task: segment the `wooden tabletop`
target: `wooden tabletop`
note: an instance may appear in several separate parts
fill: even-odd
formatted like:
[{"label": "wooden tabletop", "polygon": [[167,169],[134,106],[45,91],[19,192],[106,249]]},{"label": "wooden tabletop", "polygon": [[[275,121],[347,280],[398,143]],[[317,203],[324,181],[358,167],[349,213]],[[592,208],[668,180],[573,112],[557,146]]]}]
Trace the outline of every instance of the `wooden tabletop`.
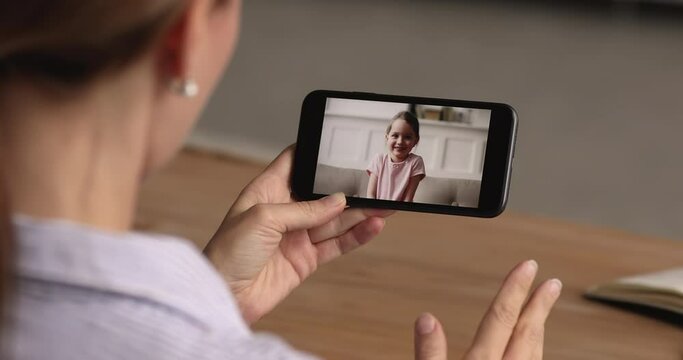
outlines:
[{"label": "wooden tabletop", "polygon": [[[415,318],[424,311],[433,312],[442,322],[448,334],[450,359],[459,358],[470,342],[479,321],[507,271],[516,263],[526,259],[535,259],[540,263],[539,279],[558,277],[564,282],[563,293],[546,325],[545,356],[549,359],[683,359],[683,329],[666,322],[585,299],[580,296],[587,287],[627,275],[665,269],[683,265],[683,242],[633,235],[626,232],[507,212],[495,219],[483,219],[402,212],[391,217],[380,236],[362,248],[322,267],[276,309],[255,325],[255,330],[272,332],[286,339],[297,348],[331,359],[412,359],[412,329]],[[143,229],[175,234],[192,239],[200,248],[205,244],[244,185],[262,169],[264,165],[185,150],[170,166],[150,179],[143,188],[137,226]]]}]

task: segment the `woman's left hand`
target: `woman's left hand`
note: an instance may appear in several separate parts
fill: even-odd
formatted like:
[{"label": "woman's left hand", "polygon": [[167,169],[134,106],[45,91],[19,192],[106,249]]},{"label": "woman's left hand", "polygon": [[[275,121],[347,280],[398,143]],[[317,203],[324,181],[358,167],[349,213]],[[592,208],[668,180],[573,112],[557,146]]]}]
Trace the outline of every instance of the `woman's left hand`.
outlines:
[{"label": "woman's left hand", "polygon": [[226,281],[236,298],[243,316],[248,323],[252,323],[270,311],[319,266],[366,243],[379,233],[384,225],[384,218],[390,215],[393,211],[366,209],[345,209],[346,202],[343,194],[334,194],[316,201],[296,202],[289,191],[293,152],[293,146],[286,149],[257,177],[243,190],[229,211],[220,227],[207,246],[204,252]]}]

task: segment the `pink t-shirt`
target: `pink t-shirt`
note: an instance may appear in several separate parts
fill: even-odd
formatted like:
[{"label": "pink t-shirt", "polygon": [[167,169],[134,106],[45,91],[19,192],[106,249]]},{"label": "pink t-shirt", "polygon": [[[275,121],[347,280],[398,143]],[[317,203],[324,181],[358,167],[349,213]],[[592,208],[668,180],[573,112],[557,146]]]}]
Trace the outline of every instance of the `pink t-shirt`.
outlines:
[{"label": "pink t-shirt", "polygon": [[407,186],[411,177],[418,176],[424,177],[426,173],[424,163],[421,156],[410,153],[404,162],[396,163],[392,162],[390,156],[387,153],[379,154],[373,158],[367,169],[368,175],[373,174],[377,175],[377,181],[376,198],[387,200],[402,201]]}]

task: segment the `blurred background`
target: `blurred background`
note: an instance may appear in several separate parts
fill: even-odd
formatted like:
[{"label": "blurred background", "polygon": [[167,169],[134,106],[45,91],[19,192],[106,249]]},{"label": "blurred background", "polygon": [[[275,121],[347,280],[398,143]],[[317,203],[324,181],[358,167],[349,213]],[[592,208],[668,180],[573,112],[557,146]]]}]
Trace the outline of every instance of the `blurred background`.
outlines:
[{"label": "blurred background", "polygon": [[553,217],[683,240],[683,52],[683,5],[679,2],[617,2],[595,1],[513,2],[491,1],[397,1],[245,0],[241,40],[234,59],[197,128],[188,142],[192,145],[260,161],[269,161],[283,148],[295,141],[302,98],[314,88],[502,102],[511,104],[518,112],[520,124],[508,209],[516,212]]}]

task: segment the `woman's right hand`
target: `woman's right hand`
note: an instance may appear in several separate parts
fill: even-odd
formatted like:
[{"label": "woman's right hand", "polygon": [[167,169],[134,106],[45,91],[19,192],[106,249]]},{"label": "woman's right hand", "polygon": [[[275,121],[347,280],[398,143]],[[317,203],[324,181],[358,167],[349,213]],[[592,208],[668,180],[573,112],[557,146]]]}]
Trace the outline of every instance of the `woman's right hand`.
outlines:
[{"label": "woman's right hand", "polygon": [[[464,355],[463,359],[541,359],[543,353],[544,327],[545,321],[552,307],[560,295],[562,284],[558,279],[547,280],[536,288],[527,301],[526,300],[539,266],[532,259],[518,265],[509,273],[480,324],[471,346]],[[418,318],[415,324],[415,360],[447,360],[447,342],[443,328],[437,319],[427,312]]]}]

